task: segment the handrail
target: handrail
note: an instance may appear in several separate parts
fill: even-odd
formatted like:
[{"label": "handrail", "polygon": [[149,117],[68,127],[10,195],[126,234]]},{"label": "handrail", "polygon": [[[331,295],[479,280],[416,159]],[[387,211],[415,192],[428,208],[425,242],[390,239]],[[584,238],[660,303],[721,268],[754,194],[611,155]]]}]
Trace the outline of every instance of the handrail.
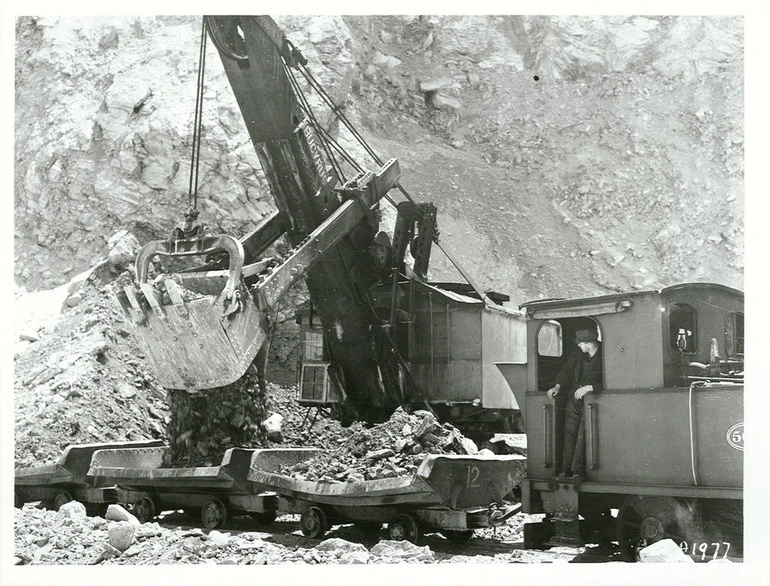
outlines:
[{"label": "handrail", "polygon": [[694,419],[693,406],[693,391],[696,386],[704,386],[703,381],[695,381],[689,386],[688,397],[689,421],[689,437],[690,445],[691,467],[693,481],[695,486],[699,486],[696,468],[695,453]]},{"label": "handrail", "polygon": [[597,426],[597,405],[593,403],[589,403],[587,406],[588,412],[586,431],[587,439],[586,444],[587,452],[587,457],[589,465],[589,469],[594,470],[598,467],[598,460],[597,456],[598,450],[598,436],[596,432]]},{"label": "handrail", "polygon": [[547,468],[551,466],[552,448],[552,435],[550,427],[555,428],[555,426],[549,426],[550,417],[549,416],[549,405],[543,403],[543,422],[544,444],[544,462],[543,467]]}]

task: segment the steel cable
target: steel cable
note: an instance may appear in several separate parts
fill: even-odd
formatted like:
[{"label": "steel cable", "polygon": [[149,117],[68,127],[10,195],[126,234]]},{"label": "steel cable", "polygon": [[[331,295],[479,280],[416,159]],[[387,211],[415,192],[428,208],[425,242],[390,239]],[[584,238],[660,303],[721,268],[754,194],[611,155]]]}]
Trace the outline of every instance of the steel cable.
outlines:
[{"label": "steel cable", "polygon": [[191,160],[190,177],[188,191],[188,204],[192,201],[192,208],[197,209],[198,182],[199,176],[200,152],[202,121],[203,93],[205,72],[205,67],[207,40],[207,22],[205,18],[202,20],[201,39],[199,53],[199,64],[196,91],[196,102],[193,126],[193,140]]},{"label": "steel cable", "polygon": [[[343,124],[374,161],[381,166],[382,161],[360,133],[356,129],[315,78],[306,65],[299,64],[298,69],[310,85],[330,108],[332,112]],[[454,257],[441,245],[436,237],[433,241],[450,262],[487,305],[496,305],[480,288]],[[407,200],[416,205],[416,201],[401,184],[397,183],[395,187],[402,193]],[[289,75],[298,91],[303,96],[303,100],[307,103],[304,94],[294,78],[293,74]],[[396,208],[396,204],[389,194],[385,194],[385,199]],[[320,128],[316,120],[313,127]],[[424,213],[418,206],[418,213]],[[337,145],[341,152],[345,151]]]}]

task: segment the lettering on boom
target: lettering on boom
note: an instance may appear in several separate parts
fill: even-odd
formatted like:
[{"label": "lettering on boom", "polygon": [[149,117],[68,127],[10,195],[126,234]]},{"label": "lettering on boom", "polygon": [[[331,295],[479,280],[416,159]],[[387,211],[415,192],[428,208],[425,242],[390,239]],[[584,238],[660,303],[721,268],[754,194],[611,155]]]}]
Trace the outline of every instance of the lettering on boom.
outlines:
[{"label": "lettering on boom", "polygon": [[328,185],[331,181],[332,177],[324,162],[320,147],[319,147],[317,139],[313,130],[307,120],[301,126],[302,130],[317,172],[323,184]]}]

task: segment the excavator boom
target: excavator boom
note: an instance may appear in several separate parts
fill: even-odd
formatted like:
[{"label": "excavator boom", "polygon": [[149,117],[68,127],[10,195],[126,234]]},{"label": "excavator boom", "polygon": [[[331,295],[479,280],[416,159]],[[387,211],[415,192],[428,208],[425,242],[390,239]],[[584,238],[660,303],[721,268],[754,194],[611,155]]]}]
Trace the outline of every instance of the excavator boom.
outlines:
[{"label": "excavator boom", "polygon": [[[268,337],[267,316],[287,290],[301,278],[306,281],[312,303],[323,324],[331,360],[338,366],[335,375],[345,397],[343,404],[347,419],[383,420],[400,404],[400,390],[384,380],[376,349],[379,321],[366,298],[366,291],[380,278],[370,267],[369,250],[378,229],[378,201],[400,181],[398,162],[392,159],[373,172],[357,171],[352,179],[343,179],[320,144],[319,130],[305,103],[299,101],[292,71],[305,60],[268,16],[207,16],[205,27],[219,54],[278,210],[240,241],[228,236],[209,236],[204,230],[176,229],[170,240],[147,243],[137,259],[138,289],[126,286],[119,299],[134,321],[160,383],[167,388],[200,391],[230,385],[245,373]],[[197,270],[157,276],[149,283],[149,262],[154,258],[169,259],[197,255],[208,259]],[[270,267],[257,257],[282,233],[293,248],[284,261]],[[217,271],[210,258],[227,253],[231,268]]]}]

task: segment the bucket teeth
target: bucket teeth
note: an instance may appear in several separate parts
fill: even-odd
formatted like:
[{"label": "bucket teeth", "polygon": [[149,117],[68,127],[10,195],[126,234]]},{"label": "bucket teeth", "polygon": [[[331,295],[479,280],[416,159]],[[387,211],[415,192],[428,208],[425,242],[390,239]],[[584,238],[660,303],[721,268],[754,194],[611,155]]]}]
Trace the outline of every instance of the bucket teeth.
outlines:
[{"label": "bucket teeth", "polygon": [[166,316],[165,312],[162,307],[162,295],[150,284],[146,283],[142,283],[140,287],[151,308],[152,308],[157,317],[164,319]]},{"label": "bucket teeth", "polygon": [[147,319],[140,300],[137,296],[137,290],[132,286],[125,286],[123,289],[123,296],[119,296],[119,300],[123,308],[137,326],[146,324]]},{"label": "bucket teeth", "polygon": [[187,311],[181,291],[178,284],[172,279],[165,279],[164,281],[167,294],[172,305],[183,317],[187,317],[189,312]]},{"label": "bucket teeth", "polygon": [[142,312],[141,306],[137,297],[133,286],[127,286],[123,288],[126,297],[132,309],[138,312]]}]

